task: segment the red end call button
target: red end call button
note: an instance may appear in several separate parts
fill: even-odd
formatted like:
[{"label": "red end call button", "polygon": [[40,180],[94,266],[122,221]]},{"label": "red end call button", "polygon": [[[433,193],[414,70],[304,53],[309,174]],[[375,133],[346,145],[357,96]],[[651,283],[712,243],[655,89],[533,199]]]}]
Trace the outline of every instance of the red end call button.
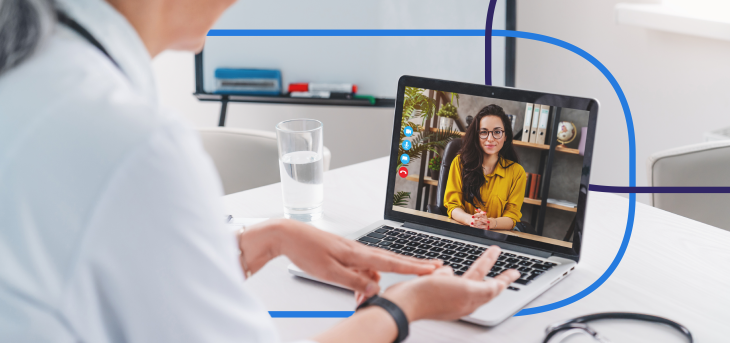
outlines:
[{"label": "red end call button", "polygon": [[406,178],[408,175],[408,169],[405,167],[401,167],[398,172],[398,175],[403,178]]}]

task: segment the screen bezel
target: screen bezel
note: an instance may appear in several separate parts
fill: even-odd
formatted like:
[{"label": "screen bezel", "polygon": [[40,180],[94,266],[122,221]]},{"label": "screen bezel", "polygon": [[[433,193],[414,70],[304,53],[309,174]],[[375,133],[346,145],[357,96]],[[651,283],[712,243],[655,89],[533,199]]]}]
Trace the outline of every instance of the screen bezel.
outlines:
[{"label": "screen bezel", "polygon": [[[384,218],[388,220],[413,223],[437,228],[481,238],[549,252],[555,255],[578,261],[580,257],[590,172],[599,103],[594,99],[576,97],[531,91],[442,80],[410,76],[402,76],[399,80],[394,119],[388,175],[388,183]],[[576,214],[572,248],[565,247],[504,234],[493,231],[488,231],[396,211],[392,209],[393,198],[398,162],[398,152],[405,87],[413,87],[469,95],[478,96],[582,110],[589,111],[588,131],[586,139],[583,160],[583,170],[580,185],[580,190]]]}]

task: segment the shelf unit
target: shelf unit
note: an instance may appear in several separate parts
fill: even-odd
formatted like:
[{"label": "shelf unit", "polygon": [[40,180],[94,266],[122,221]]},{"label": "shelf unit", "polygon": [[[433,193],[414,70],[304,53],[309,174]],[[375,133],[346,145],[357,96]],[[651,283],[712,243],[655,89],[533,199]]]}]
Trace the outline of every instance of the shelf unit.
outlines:
[{"label": "shelf unit", "polygon": [[[554,134],[550,139],[550,144],[540,144],[517,141],[513,141],[513,146],[540,150],[540,161],[538,171],[542,172],[542,179],[539,194],[548,195],[549,191],[553,161],[554,163],[556,153],[581,156],[579,150],[565,147],[560,147]],[[406,178],[409,181],[413,181],[418,182],[416,201],[416,210],[422,210],[427,206],[424,204],[428,202],[431,187],[438,186],[438,182],[425,175],[425,168],[432,156],[432,152],[424,152],[421,158],[421,166],[419,175],[411,175]],[[561,205],[548,203],[547,196],[543,196],[542,199],[537,199],[525,198],[523,203],[539,207],[537,211],[532,210],[531,223],[533,224],[538,235],[543,236],[544,222],[547,208],[576,213],[578,208],[569,207]],[[560,120],[561,108],[557,107],[551,106],[552,128],[552,132],[557,132]],[[439,129],[433,127],[436,123],[437,118],[435,117],[431,120],[427,121],[424,130],[430,132],[439,132]],[[435,99],[438,95],[429,93],[429,96]],[[436,112],[441,104],[437,101]],[[461,132],[462,136],[466,133]]]},{"label": "shelf unit", "polygon": [[[547,207],[570,212],[577,212],[577,208],[560,205],[557,204],[547,203]],[[438,185],[438,180],[434,180],[429,176],[424,176],[423,183],[426,185],[437,187]],[[543,203],[541,199],[524,198],[524,203],[527,204],[539,206]],[[406,177],[406,181],[419,182],[420,175],[415,175],[411,174]]]},{"label": "shelf unit", "polygon": [[[550,150],[551,146],[546,144],[542,144],[532,143],[520,141],[513,141],[513,145],[516,146],[531,148],[546,150]],[[567,147],[556,146],[555,149],[558,152],[579,155],[580,153],[578,149],[566,148]],[[430,131],[433,132],[441,132],[442,130],[431,128]],[[462,136],[466,133],[462,132],[460,133]]]},{"label": "shelf unit", "polygon": [[[560,205],[551,203],[547,203],[547,207],[570,212],[577,212],[577,208]],[[524,203],[540,206],[542,204],[542,200],[540,199],[524,198]]]},{"label": "shelf unit", "polygon": [[205,92],[203,85],[203,51],[195,55],[196,90],[194,96],[200,101],[212,101],[221,103],[221,107],[218,126],[222,127],[225,126],[228,102],[257,103],[303,105],[323,105],[373,107],[380,107],[395,108],[395,99],[383,98],[376,98],[374,104],[365,99],[336,99],[314,98],[303,98],[291,97],[287,94],[283,94],[278,96],[262,96],[227,94],[218,94]]},{"label": "shelf unit", "polygon": [[[434,180],[429,176],[424,176],[423,181],[423,183],[432,186],[438,186],[438,180]],[[406,178],[407,181],[410,181],[419,182],[420,176],[421,175],[408,175]]]},{"label": "shelf unit", "polygon": [[364,107],[380,107],[395,108],[395,99],[386,99],[376,98],[374,104],[365,99],[336,99],[314,98],[305,98],[291,97],[287,95],[273,96],[255,96],[247,95],[200,93],[194,93],[194,96],[201,101],[210,101],[221,102],[221,107],[218,126],[224,127],[225,124],[228,102],[266,103],[271,104],[313,105],[357,106]]}]

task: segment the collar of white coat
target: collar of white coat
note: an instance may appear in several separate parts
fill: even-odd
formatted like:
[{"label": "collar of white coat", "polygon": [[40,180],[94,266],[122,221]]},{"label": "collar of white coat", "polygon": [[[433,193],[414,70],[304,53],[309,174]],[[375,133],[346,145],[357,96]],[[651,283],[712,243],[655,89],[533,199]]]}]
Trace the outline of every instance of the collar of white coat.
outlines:
[{"label": "collar of white coat", "polygon": [[97,40],[117,63],[134,88],[152,103],[157,105],[157,96],[153,73],[151,67],[151,57],[139,35],[125,17],[105,1],[101,0],[57,0],[58,7],[82,26]]}]

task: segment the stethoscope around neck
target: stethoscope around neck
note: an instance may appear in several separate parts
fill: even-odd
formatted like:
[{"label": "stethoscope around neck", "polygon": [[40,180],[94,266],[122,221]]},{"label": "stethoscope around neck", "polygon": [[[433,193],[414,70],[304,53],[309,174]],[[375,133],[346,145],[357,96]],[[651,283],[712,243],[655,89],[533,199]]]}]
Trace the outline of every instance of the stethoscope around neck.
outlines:
[{"label": "stethoscope around neck", "polygon": [[93,35],[87,30],[77,22],[73,19],[60,10],[56,10],[56,16],[58,22],[63,24],[69,28],[77,33],[103,53],[116,67],[122,70],[118,63],[115,61],[107,51]]}]

